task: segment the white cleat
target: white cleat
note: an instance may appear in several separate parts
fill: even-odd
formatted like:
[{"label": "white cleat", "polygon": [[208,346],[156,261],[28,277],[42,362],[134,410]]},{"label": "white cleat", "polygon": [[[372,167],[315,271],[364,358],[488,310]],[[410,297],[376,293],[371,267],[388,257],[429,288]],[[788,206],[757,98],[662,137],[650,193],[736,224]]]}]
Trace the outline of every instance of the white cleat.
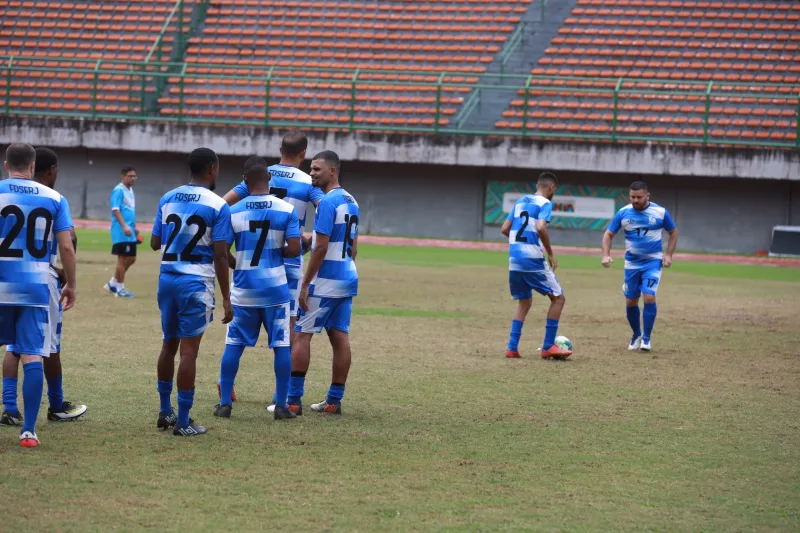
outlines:
[{"label": "white cleat", "polygon": [[642,341],[640,346],[640,350],[644,352],[650,352],[651,350],[651,343],[649,339],[647,341],[643,340]]},{"label": "white cleat", "polygon": [[628,347],[629,352],[630,351],[637,351],[641,348],[642,342],[642,337],[640,336],[632,339]]}]

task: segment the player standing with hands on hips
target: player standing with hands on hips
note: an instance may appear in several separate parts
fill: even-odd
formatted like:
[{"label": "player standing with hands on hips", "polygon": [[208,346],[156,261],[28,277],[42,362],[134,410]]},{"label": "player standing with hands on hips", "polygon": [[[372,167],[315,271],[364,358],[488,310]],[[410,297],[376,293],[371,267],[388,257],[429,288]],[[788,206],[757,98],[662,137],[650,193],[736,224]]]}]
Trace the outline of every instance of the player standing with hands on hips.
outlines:
[{"label": "player standing with hands on hips", "polygon": [[[610,254],[612,240],[620,229],[624,229],[626,242],[624,294],[626,301],[626,314],[633,333],[628,349],[632,351],[640,350],[648,352],[651,350],[651,336],[657,313],[656,296],[662,273],[662,267],[670,268],[678,238],[678,231],[668,211],[663,207],[651,202],[647,185],[642,180],[631,183],[629,192],[630,204],[619,210],[612,220],[602,239],[602,265],[608,269],[613,261]],[[662,230],[666,230],[669,236],[666,255],[662,253]],[[644,329],[642,332],[640,320],[639,297],[644,294],[644,308],[642,314]]]}]

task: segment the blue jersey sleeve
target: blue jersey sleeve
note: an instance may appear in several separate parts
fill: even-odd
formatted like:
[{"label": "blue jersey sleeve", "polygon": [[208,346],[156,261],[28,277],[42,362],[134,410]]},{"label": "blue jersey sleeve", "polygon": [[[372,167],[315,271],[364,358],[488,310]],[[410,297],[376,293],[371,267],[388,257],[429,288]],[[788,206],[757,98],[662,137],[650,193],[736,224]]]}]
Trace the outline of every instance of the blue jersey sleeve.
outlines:
[{"label": "blue jersey sleeve", "polygon": [[551,221],[552,211],[552,202],[548,202],[540,207],[538,218],[540,220],[544,220],[549,223]]},{"label": "blue jersey sleeve", "polygon": [[315,223],[314,232],[330,236],[334,228],[336,213],[335,208],[332,204],[332,202],[325,198],[322,199],[318,206],[318,215]]},{"label": "blue jersey sleeve", "polygon": [[234,236],[232,227],[230,207],[226,204],[224,204],[217,215],[212,230],[211,238],[212,242],[221,242],[223,241],[229,244],[233,243]]},{"label": "blue jersey sleeve", "polygon": [[238,184],[232,189],[241,199],[247,198],[250,194],[249,188],[246,183],[243,181]]},{"label": "blue jersey sleeve", "polygon": [[285,233],[285,238],[299,238],[301,235],[299,224],[299,219],[296,210],[292,208],[288,221],[287,227]]},{"label": "blue jersey sleeve", "polygon": [[610,232],[615,234],[618,233],[621,228],[621,219],[622,221],[621,211],[618,211],[612,219],[607,229]]},{"label": "blue jersey sleeve", "polygon": [[662,226],[663,226],[663,229],[669,232],[673,231],[675,228],[675,224],[669,212],[665,209],[665,214]]},{"label": "blue jersey sleeve", "polygon": [[309,190],[309,200],[316,206],[321,201],[325,194],[317,187],[311,186]]},{"label": "blue jersey sleeve", "polygon": [[160,238],[162,229],[162,213],[163,197],[159,202],[155,219],[152,231],[152,235]]},{"label": "blue jersey sleeve", "polygon": [[54,234],[69,230],[74,225],[72,219],[69,205],[66,198],[62,197],[54,219],[53,230]]},{"label": "blue jersey sleeve", "polygon": [[120,210],[123,204],[124,195],[122,190],[120,188],[116,188],[111,192],[110,203],[111,209],[112,211],[116,209]]}]

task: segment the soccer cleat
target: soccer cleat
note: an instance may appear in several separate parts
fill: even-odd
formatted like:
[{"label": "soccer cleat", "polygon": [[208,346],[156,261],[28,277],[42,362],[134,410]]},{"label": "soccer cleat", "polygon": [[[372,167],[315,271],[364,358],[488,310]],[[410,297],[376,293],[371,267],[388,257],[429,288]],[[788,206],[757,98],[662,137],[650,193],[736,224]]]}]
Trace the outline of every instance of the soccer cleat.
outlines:
[{"label": "soccer cleat", "polygon": [[12,413],[8,411],[4,410],[0,419],[0,425],[5,426],[18,426],[22,425],[23,420],[23,416],[20,412]]},{"label": "soccer cleat", "polygon": [[178,436],[196,436],[208,433],[208,430],[205,426],[197,425],[191,419],[188,426],[181,428],[176,426],[173,430],[173,435]]},{"label": "soccer cleat", "polygon": [[232,410],[232,406],[230,405],[217,404],[214,414],[214,416],[227,418],[231,417]]},{"label": "soccer cleat", "polygon": [[311,405],[311,409],[316,412],[327,413],[341,415],[342,413],[341,405],[331,404],[327,403],[327,400],[319,403]]},{"label": "soccer cleat", "polygon": [[[298,416],[303,416],[303,412],[302,403],[298,403],[294,404],[287,404],[287,409],[293,413]],[[276,409],[276,404],[270,404],[267,408],[268,413],[275,413]]]},{"label": "soccer cleat", "polygon": [[640,336],[633,336],[628,347],[629,352],[630,351],[636,351],[640,349],[642,342],[642,337]]},{"label": "soccer cleat", "polygon": [[134,298],[135,296],[134,294],[130,292],[123,288],[124,289],[119,289],[115,294],[116,297],[125,298]]},{"label": "soccer cleat", "polygon": [[645,339],[643,338],[641,342],[640,349],[640,350],[644,352],[648,352],[651,351],[651,344],[650,339]]},{"label": "soccer cleat", "polygon": [[84,416],[88,409],[85,405],[74,405],[67,401],[63,401],[61,409],[57,411],[48,408],[47,418],[51,421],[71,421],[76,420]]},{"label": "soccer cleat", "polygon": [[557,358],[557,359],[569,357],[572,353],[572,351],[560,346],[554,344],[554,345],[547,349],[541,351],[541,357],[544,359],[553,358]]},{"label": "soccer cleat", "polygon": [[279,407],[277,405],[273,411],[274,413],[274,419],[277,420],[292,419],[297,417],[298,415],[296,414],[287,407]]},{"label": "soccer cleat", "polygon": [[508,358],[522,358],[522,355],[517,351],[507,350],[505,356]]},{"label": "soccer cleat", "polygon": [[160,412],[158,416],[157,425],[157,429],[167,429],[176,425],[177,420],[177,416],[172,409],[169,413]]},{"label": "soccer cleat", "polygon": [[116,295],[117,293],[117,288],[113,286],[109,284],[111,283],[106,283],[103,287],[103,289],[110,293]]},{"label": "soccer cleat", "polygon": [[39,446],[40,442],[38,438],[34,432],[27,431],[20,434],[20,443],[21,447],[26,448],[34,448]]},{"label": "soccer cleat", "polygon": [[[232,402],[237,402],[237,398],[235,393],[235,389],[232,389],[232,393],[231,398]],[[220,401],[221,399],[221,387],[220,383],[217,383],[218,394]]]}]

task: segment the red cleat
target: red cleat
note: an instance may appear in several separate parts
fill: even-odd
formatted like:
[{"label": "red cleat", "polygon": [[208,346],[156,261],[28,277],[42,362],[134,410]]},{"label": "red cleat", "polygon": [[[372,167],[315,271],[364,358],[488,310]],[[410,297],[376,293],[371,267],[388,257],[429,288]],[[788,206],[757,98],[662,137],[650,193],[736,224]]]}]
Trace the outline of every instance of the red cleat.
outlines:
[{"label": "red cleat", "polygon": [[[231,398],[232,402],[237,402],[237,398],[235,392],[235,388],[232,392]],[[217,383],[218,395],[221,401],[221,387],[219,383]]]},{"label": "red cleat", "polygon": [[522,355],[517,351],[507,350],[506,355],[507,358],[522,358]]},{"label": "red cleat", "polygon": [[552,358],[557,359],[564,359],[572,355],[572,351],[556,345],[555,344],[548,349],[541,351],[541,357],[544,359]]},{"label": "red cleat", "polygon": [[26,431],[20,435],[20,443],[21,447],[26,448],[34,448],[39,446],[40,442],[37,436],[33,432]]}]

